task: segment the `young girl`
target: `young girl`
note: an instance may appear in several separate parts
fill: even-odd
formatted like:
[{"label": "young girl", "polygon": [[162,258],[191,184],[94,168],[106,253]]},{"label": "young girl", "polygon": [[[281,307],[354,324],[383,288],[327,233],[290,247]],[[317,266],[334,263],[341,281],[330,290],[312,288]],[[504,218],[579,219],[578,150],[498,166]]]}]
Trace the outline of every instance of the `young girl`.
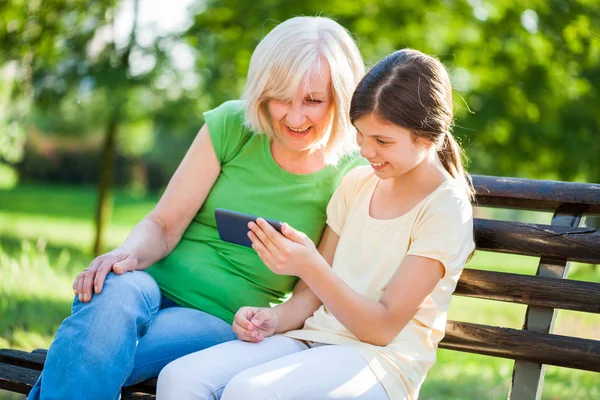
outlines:
[{"label": "young girl", "polygon": [[241,341],[229,342],[176,360],[165,368],[158,378],[157,398],[197,399],[415,399],[427,372],[434,362],[437,345],[444,335],[446,312],[464,264],[474,248],[471,204],[472,188],[466,180],[458,146],[450,131],[453,117],[452,89],[447,71],[438,60],[414,50],[405,49],[385,57],[361,81],[352,98],[350,117],[356,128],[362,156],[372,165],[355,169],[346,176],[330,201],[327,211],[327,227],[318,249],[306,235],[284,223],[282,236],[262,219],[249,225],[253,247],[268,268],[277,274],[297,276],[306,284],[297,288],[289,301],[273,308],[242,307],[236,314],[233,329]]}]

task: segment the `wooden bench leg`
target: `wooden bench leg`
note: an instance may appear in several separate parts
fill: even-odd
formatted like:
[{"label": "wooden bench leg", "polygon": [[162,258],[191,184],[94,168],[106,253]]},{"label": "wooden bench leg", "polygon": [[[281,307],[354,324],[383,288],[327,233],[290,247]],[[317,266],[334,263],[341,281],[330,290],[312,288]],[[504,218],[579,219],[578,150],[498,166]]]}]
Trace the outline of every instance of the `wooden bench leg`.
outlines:
[{"label": "wooden bench leg", "polygon": [[[511,386],[508,397],[509,400],[540,400],[541,398],[546,367],[545,365],[524,361],[515,361]],[[552,333],[556,314],[556,309],[547,307],[528,306],[527,309],[523,329],[533,331],[544,333]],[[570,263],[559,260],[550,260],[541,258],[536,275],[546,277],[561,278],[563,279],[567,277]],[[576,227],[580,224],[582,216],[580,212],[559,207],[552,219],[551,225]]]}]

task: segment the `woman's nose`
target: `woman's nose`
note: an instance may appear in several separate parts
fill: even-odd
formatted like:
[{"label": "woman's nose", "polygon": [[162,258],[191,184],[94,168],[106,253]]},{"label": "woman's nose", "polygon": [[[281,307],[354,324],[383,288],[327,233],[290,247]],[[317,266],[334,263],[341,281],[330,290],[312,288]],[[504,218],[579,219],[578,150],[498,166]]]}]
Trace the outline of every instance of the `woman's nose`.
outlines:
[{"label": "woman's nose", "polygon": [[299,128],[306,122],[306,117],[303,106],[296,104],[291,104],[288,111],[287,120],[292,128]]}]

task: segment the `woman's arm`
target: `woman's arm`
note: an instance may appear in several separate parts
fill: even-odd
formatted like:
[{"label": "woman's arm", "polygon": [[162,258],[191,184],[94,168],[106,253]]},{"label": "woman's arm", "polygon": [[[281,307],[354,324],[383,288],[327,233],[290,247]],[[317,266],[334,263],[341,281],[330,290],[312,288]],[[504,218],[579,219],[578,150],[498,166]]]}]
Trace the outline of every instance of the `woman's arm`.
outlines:
[{"label": "woman's arm", "polygon": [[[332,271],[325,259],[311,249],[310,240],[300,236],[295,237],[283,231],[285,238],[263,220],[259,219],[257,224],[250,223],[253,247],[268,267],[275,273],[299,276],[339,321],[360,340],[374,345],[385,346],[391,342],[416,313],[421,305],[431,293],[444,274],[444,267],[439,261],[421,256],[407,256],[394,274],[381,298],[377,300],[371,299],[355,291]],[[287,225],[288,231],[293,229]],[[297,231],[296,235],[303,235]]]},{"label": "woman's arm", "polygon": [[220,172],[220,166],[209,135],[208,127],[204,124],[169,183],[164,193],[155,208],[134,229],[122,246],[138,256],[138,269],[144,269],[169,254],[179,242],[185,230],[204,202],[213,186]]},{"label": "woman's arm", "polygon": [[200,130],[155,208],[140,222],[135,226],[123,244],[116,249],[93,260],[89,267],[77,276],[73,285],[75,294],[79,295],[80,301],[91,301],[93,287],[96,294],[101,292],[106,276],[112,271],[119,274],[133,270],[143,270],[170,253],[180,240],[183,233],[206,199],[220,172],[220,165],[210,138],[208,128],[205,124]]}]

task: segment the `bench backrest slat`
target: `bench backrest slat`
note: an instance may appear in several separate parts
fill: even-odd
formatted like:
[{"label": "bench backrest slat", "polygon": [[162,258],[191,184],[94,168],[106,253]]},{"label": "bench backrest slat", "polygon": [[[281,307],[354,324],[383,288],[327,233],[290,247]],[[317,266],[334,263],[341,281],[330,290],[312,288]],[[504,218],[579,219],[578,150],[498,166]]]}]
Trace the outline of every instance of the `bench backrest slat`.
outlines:
[{"label": "bench backrest slat", "polygon": [[495,327],[464,322],[448,321],[445,338],[439,347],[455,350],[505,358],[530,361],[536,363],[546,364],[591,371],[600,372],[600,342],[592,340],[515,329]]},{"label": "bench backrest slat", "polygon": [[477,205],[537,210],[554,212],[560,205],[567,204],[581,206],[581,211],[588,213],[600,213],[600,184],[579,183],[544,180],[537,180],[476,175],[471,175],[477,197]]},{"label": "bench backrest slat", "polygon": [[544,225],[527,223],[489,220],[477,218],[474,222],[475,228],[475,237],[477,248],[482,250],[533,256],[543,256],[551,258],[588,263],[600,263],[600,232],[591,227],[571,227]]},{"label": "bench backrest slat", "polygon": [[517,274],[477,270],[467,268],[463,272],[454,294],[462,296],[523,304],[592,313],[600,313],[600,283],[569,280]]}]

